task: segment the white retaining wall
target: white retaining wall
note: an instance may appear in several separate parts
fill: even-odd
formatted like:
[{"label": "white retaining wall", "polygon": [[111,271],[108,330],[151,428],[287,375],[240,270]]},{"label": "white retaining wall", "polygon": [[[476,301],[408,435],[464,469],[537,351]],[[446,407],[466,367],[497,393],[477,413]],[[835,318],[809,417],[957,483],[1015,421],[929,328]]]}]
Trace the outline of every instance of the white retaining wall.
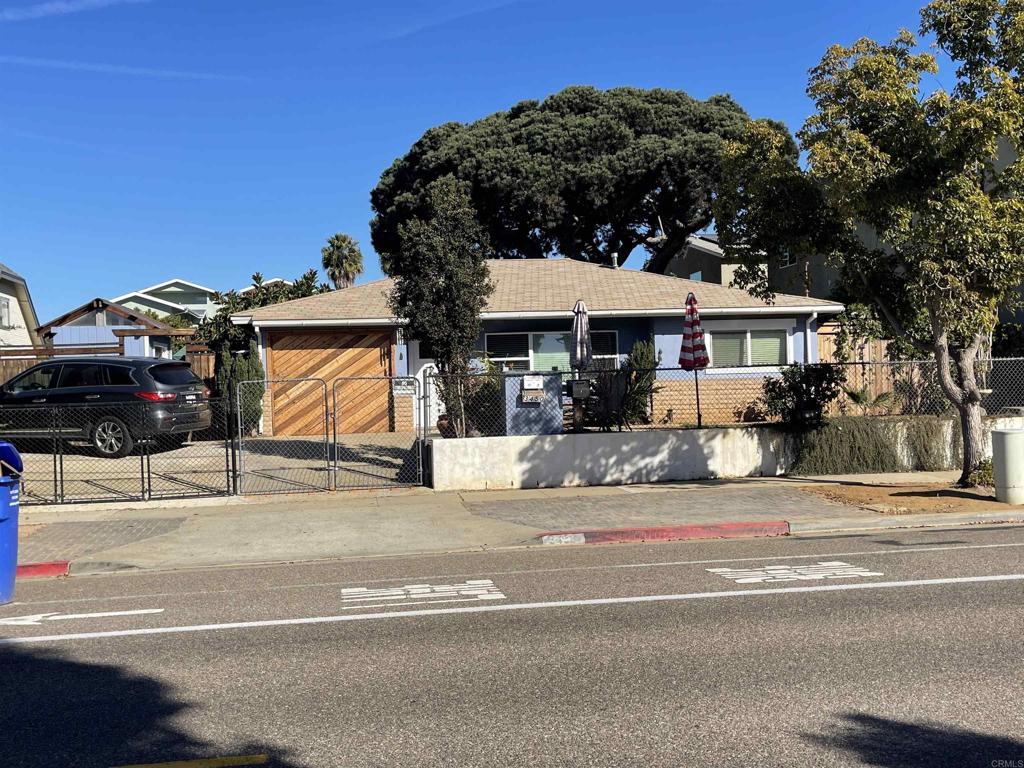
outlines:
[{"label": "white retaining wall", "polygon": [[[435,439],[432,444],[432,485],[437,490],[480,490],[626,484],[754,476],[774,476],[786,473],[793,458],[785,434],[773,428],[753,427],[745,428],[648,431],[454,439]],[[988,419],[987,428],[1024,428],[1024,418]],[[900,446],[900,455],[908,453],[905,446]],[[991,456],[991,443],[988,439],[987,455]]]},{"label": "white retaining wall", "polygon": [[788,465],[785,436],[776,430],[760,428],[729,429],[670,430],[434,440],[432,455],[433,487],[438,490],[469,490],[624,484],[725,477],[780,475]]}]

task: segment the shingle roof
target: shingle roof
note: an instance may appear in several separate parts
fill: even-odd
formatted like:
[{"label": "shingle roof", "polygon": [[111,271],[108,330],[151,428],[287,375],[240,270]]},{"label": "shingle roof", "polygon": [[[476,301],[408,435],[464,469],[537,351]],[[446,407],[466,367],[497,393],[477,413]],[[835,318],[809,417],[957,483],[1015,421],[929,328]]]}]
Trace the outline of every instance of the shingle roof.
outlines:
[{"label": "shingle roof", "polygon": [[[634,313],[638,316],[677,310],[682,314],[687,294],[693,290],[703,310],[757,310],[770,306],[742,290],[711,283],[692,281],[672,276],[626,269],[611,269],[583,262],[565,259],[536,259],[532,260],[495,260],[488,263],[495,289],[488,301],[484,316],[494,313],[570,312],[576,301],[582,297],[591,313],[614,312],[618,314]],[[393,317],[388,305],[388,295],[393,284],[389,278],[349,288],[316,295],[239,314],[234,317],[250,317],[254,321],[276,321],[385,320]],[[842,310],[842,304],[809,297],[777,294],[773,306],[836,312]]]}]

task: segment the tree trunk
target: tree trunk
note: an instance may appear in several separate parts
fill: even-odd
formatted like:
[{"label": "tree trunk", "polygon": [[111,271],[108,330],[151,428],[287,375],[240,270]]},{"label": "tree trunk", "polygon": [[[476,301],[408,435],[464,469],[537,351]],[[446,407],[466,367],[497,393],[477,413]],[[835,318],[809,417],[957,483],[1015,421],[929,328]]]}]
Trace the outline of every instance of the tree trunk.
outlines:
[{"label": "tree trunk", "polygon": [[953,361],[946,331],[936,314],[930,310],[938,378],[943,391],[959,413],[963,448],[962,474],[956,484],[960,487],[969,487],[971,476],[984,459],[984,441],[982,398],[975,367],[978,354],[986,336],[977,334],[968,345],[955,351],[955,359],[958,369],[954,378]]},{"label": "tree trunk", "polygon": [[979,466],[984,459],[984,451],[985,445],[983,423],[983,412],[980,402],[968,402],[963,405],[958,406],[963,444],[962,473],[956,485],[963,487],[971,486],[970,477]]}]

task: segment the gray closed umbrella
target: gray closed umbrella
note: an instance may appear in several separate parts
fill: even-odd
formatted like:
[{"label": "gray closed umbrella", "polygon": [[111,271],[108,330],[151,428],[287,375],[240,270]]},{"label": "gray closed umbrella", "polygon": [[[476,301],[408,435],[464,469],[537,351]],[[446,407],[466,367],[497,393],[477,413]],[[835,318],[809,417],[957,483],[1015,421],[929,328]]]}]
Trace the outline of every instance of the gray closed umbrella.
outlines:
[{"label": "gray closed umbrella", "polygon": [[570,362],[571,368],[582,372],[591,365],[593,355],[588,314],[585,302],[581,299],[576,302],[573,311],[573,320],[570,355]]}]

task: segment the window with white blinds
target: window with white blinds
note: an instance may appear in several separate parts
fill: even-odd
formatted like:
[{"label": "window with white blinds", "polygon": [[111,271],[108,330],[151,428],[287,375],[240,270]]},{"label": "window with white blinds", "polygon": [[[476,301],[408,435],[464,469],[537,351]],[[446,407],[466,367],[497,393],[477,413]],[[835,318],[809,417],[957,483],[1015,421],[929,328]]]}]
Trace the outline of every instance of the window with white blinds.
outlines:
[{"label": "window with white blinds", "polygon": [[747,332],[728,333],[716,332],[712,335],[711,356],[714,367],[735,367],[747,364]]},{"label": "window with white blinds", "polygon": [[766,365],[773,366],[786,364],[786,341],[787,335],[785,331],[751,331],[749,345],[750,365]]}]

